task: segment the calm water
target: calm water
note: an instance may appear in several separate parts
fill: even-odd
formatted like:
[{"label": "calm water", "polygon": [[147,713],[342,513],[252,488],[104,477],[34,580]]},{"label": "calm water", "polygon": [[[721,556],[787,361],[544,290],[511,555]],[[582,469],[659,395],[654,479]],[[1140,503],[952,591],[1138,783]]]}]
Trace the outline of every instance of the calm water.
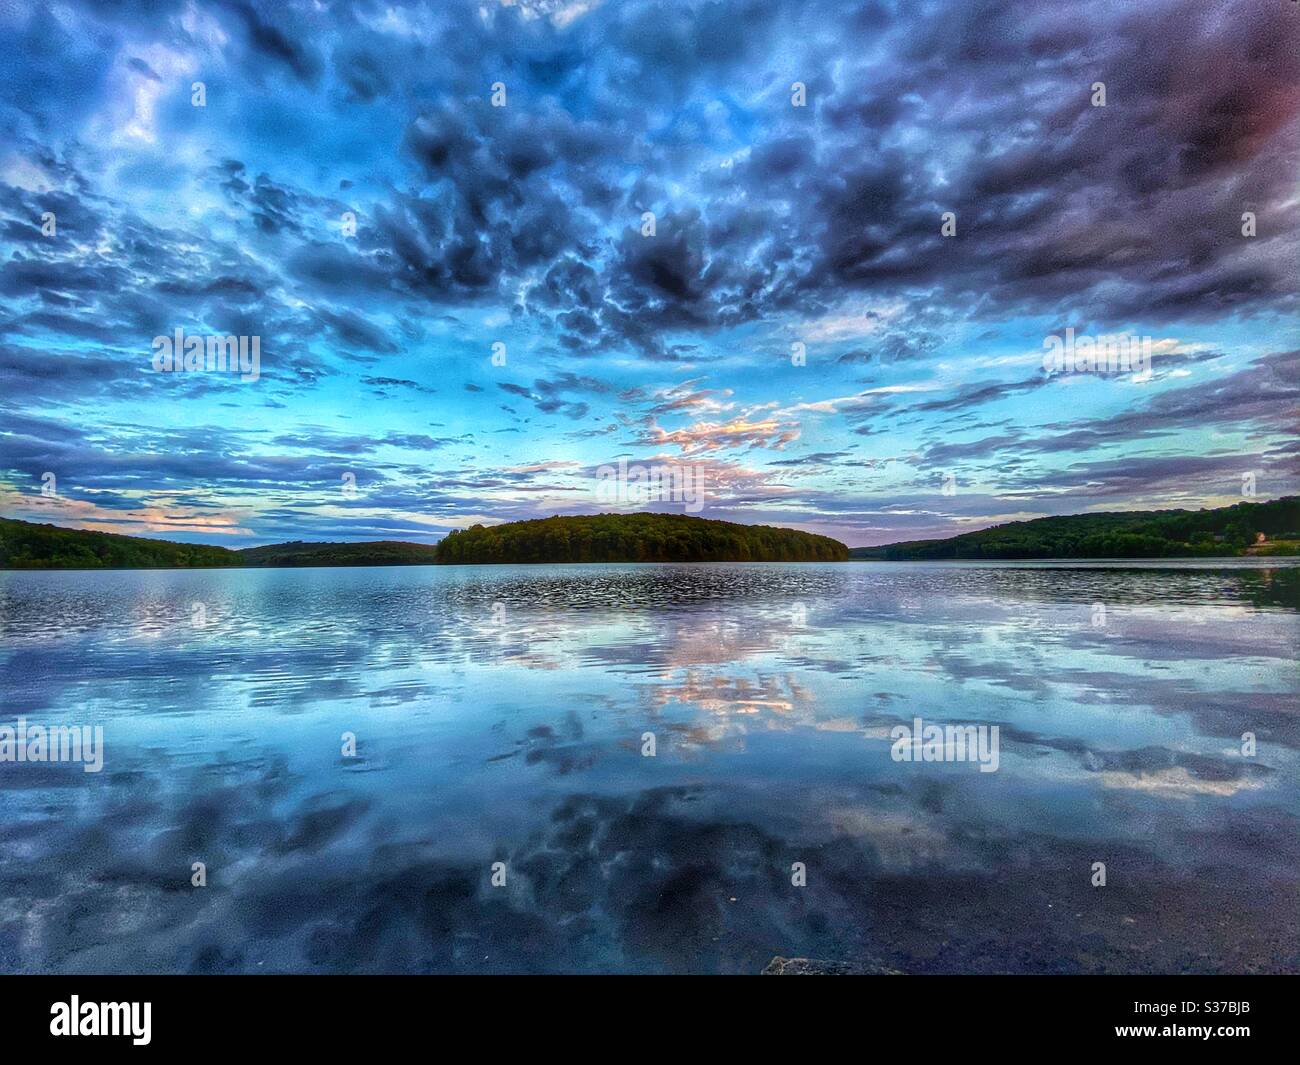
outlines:
[{"label": "calm water", "polygon": [[[0,723],[103,724],[107,758],[98,775],[74,765],[0,764],[0,971],[680,971],[757,973],[776,955],[861,961],[909,971],[1300,971],[1300,568],[1246,561],[1229,566],[970,564],[646,565],[0,574]],[[985,774],[969,763],[899,763],[890,758],[890,727],[916,718],[1000,725],[1000,768]],[[207,863],[208,887],[190,887],[194,861]],[[356,758],[341,755],[344,731],[359,738]],[[1090,886],[1095,861],[1106,863],[1107,886]],[[792,886],[792,863],[805,863],[807,886]],[[1258,736],[1255,756],[1241,755],[1242,733]],[[492,863],[505,862],[505,887],[491,885]],[[657,756],[642,756],[644,733],[656,736]]]}]

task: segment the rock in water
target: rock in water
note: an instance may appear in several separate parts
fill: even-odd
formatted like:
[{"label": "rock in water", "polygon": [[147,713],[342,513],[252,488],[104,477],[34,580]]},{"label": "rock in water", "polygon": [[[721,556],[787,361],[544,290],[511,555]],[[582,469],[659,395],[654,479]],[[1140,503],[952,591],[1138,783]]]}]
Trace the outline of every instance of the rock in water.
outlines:
[{"label": "rock in water", "polygon": [[859,962],[844,962],[775,956],[760,975],[904,975],[899,971],[874,960]]}]

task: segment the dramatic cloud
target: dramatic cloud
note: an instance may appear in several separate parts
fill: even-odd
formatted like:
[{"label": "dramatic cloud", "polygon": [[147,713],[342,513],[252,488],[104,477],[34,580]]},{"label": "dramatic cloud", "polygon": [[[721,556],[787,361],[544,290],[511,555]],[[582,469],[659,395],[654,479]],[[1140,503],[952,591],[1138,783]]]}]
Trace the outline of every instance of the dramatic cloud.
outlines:
[{"label": "dramatic cloud", "polygon": [[[1246,471],[1266,497],[1300,490],[1296,447],[1299,235],[1300,59],[1290,4],[1165,0],[1143,5],[852,0],[382,3],[232,2],[49,6],[18,1],[0,15],[7,64],[0,71],[0,382],[0,481],[7,514],[39,513],[186,535],[434,538],[472,515],[494,519],[596,509],[590,472],[618,458],[703,464],[714,474],[703,514],[799,525],[862,543],[957,531],[1015,514],[1231,502]],[[1067,332],[1155,339],[1152,373],[1045,374],[1044,340]],[[259,338],[259,374],[152,372],[153,339],[175,334]],[[222,514],[221,521],[169,522],[157,515]],[[59,497],[38,497],[44,473],[58,476]],[[945,473],[956,478],[958,497],[939,495]]]}]

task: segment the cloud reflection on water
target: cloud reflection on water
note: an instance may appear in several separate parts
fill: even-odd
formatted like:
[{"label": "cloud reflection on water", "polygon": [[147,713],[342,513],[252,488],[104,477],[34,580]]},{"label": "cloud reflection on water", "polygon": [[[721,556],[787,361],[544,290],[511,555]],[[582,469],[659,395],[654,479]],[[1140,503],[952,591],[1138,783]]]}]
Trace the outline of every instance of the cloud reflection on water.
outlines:
[{"label": "cloud reflection on water", "polygon": [[[561,567],[2,575],[4,625],[0,672],[10,717],[105,723],[108,762],[98,780],[54,766],[0,767],[0,967],[7,971],[759,971],[774,954],[881,959],[903,971],[1300,970],[1298,813],[1297,569],[851,565]],[[898,764],[889,759],[889,726],[913,719],[1000,725],[1002,768],[989,775],[951,764]],[[1107,861],[1111,885],[1100,892],[1087,884],[1092,861]],[[487,866],[500,859],[511,870],[505,889],[488,885]],[[188,887],[193,860],[209,863],[210,887]],[[359,736],[360,758],[339,758],[341,731]],[[790,886],[791,862],[808,864],[808,888]],[[191,602],[207,603],[208,626],[189,626]],[[1090,605],[1107,603],[1107,627],[1092,628]],[[1238,752],[1243,731],[1259,737],[1254,759]],[[657,757],[640,756],[643,732],[657,735]]]}]

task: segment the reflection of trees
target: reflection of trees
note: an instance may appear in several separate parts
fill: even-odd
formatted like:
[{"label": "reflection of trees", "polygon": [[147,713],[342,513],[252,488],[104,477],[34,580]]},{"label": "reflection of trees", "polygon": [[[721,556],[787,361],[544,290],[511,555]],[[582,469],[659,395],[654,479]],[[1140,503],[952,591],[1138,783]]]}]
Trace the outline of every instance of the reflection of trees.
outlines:
[{"label": "reflection of trees", "polygon": [[1029,565],[954,566],[916,571],[928,582],[945,581],[961,592],[991,598],[1043,602],[1148,605],[1234,605],[1245,602],[1255,606],[1300,610],[1300,566],[1263,567],[1201,565],[1175,566],[1119,564]]},{"label": "reflection of trees", "polygon": [[1242,594],[1256,607],[1279,607],[1292,610],[1300,610],[1300,568],[1286,568],[1244,571],[1233,574],[1239,577]]}]

